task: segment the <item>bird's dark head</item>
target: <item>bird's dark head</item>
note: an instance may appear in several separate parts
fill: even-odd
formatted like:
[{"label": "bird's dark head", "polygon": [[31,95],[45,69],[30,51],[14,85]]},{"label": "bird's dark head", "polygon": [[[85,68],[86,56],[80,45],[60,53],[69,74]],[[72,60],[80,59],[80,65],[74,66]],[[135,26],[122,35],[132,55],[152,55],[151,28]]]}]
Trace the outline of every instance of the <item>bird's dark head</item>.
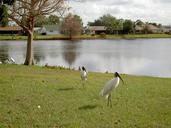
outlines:
[{"label": "bird's dark head", "polygon": [[83,66],[82,65],[82,70],[85,71],[86,71],[85,67]]},{"label": "bird's dark head", "polygon": [[123,83],[124,83],[124,82],[119,73],[117,72],[115,72],[114,75],[115,77],[119,77]]},{"label": "bird's dark head", "polygon": [[117,73],[116,71],[114,74],[115,77],[118,77],[119,75],[118,71]]}]

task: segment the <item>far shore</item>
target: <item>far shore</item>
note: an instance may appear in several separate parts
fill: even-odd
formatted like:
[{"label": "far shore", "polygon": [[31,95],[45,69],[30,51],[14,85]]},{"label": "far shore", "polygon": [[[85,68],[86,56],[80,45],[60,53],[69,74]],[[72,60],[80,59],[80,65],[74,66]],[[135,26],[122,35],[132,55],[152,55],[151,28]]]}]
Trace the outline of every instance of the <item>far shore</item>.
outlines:
[{"label": "far shore", "polygon": [[[74,36],[72,39],[89,40],[94,39],[139,39],[143,38],[147,39],[156,38],[171,38],[171,35],[167,34],[129,34],[125,35],[104,35],[106,36],[96,35],[92,36],[90,35],[86,35]],[[70,38],[68,36],[60,35],[35,35],[34,38],[34,40],[70,40]],[[26,40],[27,38],[27,36],[13,35],[0,35],[0,40]]]}]

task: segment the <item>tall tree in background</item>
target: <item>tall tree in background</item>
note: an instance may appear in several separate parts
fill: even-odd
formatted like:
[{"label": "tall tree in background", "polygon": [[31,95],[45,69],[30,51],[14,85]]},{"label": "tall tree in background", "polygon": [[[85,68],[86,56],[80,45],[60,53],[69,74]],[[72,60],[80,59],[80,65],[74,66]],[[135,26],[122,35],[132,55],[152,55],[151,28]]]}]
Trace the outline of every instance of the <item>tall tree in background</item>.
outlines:
[{"label": "tall tree in background", "polygon": [[130,20],[125,20],[123,23],[123,32],[124,34],[128,34],[132,32],[133,32],[134,28],[134,23]]},{"label": "tall tree in background", "polygon": [[109,32],[111,34],[113,34],[115,29],[117,31],[118,30],[119,22],[116,18],[109,14],[105,14],[107,15],[104,15],[101,17],[100,18],[101,21]]},{"label": "tall tree in background", "polygon": [[104,15],[98,19],[93,22],[88,22],[88,25],[91,26],[105,26],[107,30],[107,33],[111,34],[116,33],[118,33],[118,31],[123,29],[123,20],[122,19],[118,19],[113,16],[109,14],[106,14]]},{"label": "tall tree in background", "polygon": [[50,15],[48,18],[48,23],[46,24],[52,25],[59,24],[59,17],[55,15]]},{"label": "tall tree in background", "polygon": [[140,20],[136,20],[135,23],[136,25],[143,26],[144,24],[145,23]]},{"label": "tall tree in background", "polygon": [[47,17],[44,15],[40,15],[36,17],[35,18],[35,27],[41,27],[46,24],[47,24]]},{"label": "tall tree in background", "polygon": [[61,30],[63,34],[68,35],[71,40],[73,37],[73,36],[81,34],[83,22],[82,24],[82,18],[81,20],[80,16],[76,15],[72,15],[71,13],[67,15],[64,19],[61,26]]},{"label": "tall tree in background", "polygon": [[35,27],[42,27],[44,25],[54,25],[59,24],[60,20],[59,22],[59,17],[56,15],[50,15],[47,17],[44,15],[40,15],[36,17],[35,20]]},{"label": "tall tree in background", "polygon": [[100,19],[98,19],[93,22],[88,22],[88,26],[104,26],[104,25]]},{"label": "tall tree in background", "polygon": [[[26,65],[30,65],[34,64],[33,51],[32,40],[33,42],[33,31],[35,20],[36,17],[42,15],[47,15],[51,14],[55,12],[60,12],[65,6],[65,0],[15,0],[17,1],[12,0],[8,0],[9,1],[14,1],[14,5],[9,2],[11,6],[6,6],[6,8],[8,11],[8,17],[22,27],[25,32],[26,32],[28,37],[27,41],[27,45],[26,58],[24,64]],[[3,2],[6,1],[8,1],[6,0],[3,0]],[[0,0],[1,3],[2,0]]]}]

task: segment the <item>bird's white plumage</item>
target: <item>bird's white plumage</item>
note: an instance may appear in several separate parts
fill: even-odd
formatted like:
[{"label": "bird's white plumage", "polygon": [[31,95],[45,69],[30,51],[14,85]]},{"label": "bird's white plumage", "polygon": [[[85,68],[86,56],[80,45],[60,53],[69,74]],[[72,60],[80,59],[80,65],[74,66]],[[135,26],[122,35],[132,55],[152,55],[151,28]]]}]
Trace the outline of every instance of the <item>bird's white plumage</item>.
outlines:
[{"label": "bird's white plumage", "polygon": [[105,96],[107,99],[109,95],[112,91],[114,87],[115,88],[119,85],[119,81],[120,81],[119,77],[115,77],[117,78],[114,78],[107,82],[103,89],[102,90],[100,94],[103,96]]},{"label": "bird's white plumage", "polygon": [[80,73],[81,79],[85,81],[86,79],[87,81],[87,72],[83,70],[81,70]]}]

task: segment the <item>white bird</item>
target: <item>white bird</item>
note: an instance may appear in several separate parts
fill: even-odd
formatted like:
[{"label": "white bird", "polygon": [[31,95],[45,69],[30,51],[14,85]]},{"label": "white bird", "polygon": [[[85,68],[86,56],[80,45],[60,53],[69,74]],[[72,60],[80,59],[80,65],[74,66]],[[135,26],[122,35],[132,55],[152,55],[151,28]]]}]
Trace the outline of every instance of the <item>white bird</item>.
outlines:
[{"label": "white bird", "polygon": [[84,66],[82,66],[82,69],[80,71],[81,80],[82,80],[84,86],[84,81],[88,80],[87,79],[87,72]]},{"label": "white bird", "polygon": [[0,63],[1,64],[2,64],[1,60]]},{"label": "white bird", "polygon": [[110,106],[112,106],[111,101],[112,103],[111,98],[111,96],[112,90],[118,86],[119,85],[119,81],[122,80],[123,84],[124,82],[120,75],[118,74],[120,73],[115,72],[114,77],[114,78],[108,81],[102,90],[100,94],[102,95],[100,96],[105,96],[108,101],[107,100],[107,105],[108,107],[110,103]]}]

